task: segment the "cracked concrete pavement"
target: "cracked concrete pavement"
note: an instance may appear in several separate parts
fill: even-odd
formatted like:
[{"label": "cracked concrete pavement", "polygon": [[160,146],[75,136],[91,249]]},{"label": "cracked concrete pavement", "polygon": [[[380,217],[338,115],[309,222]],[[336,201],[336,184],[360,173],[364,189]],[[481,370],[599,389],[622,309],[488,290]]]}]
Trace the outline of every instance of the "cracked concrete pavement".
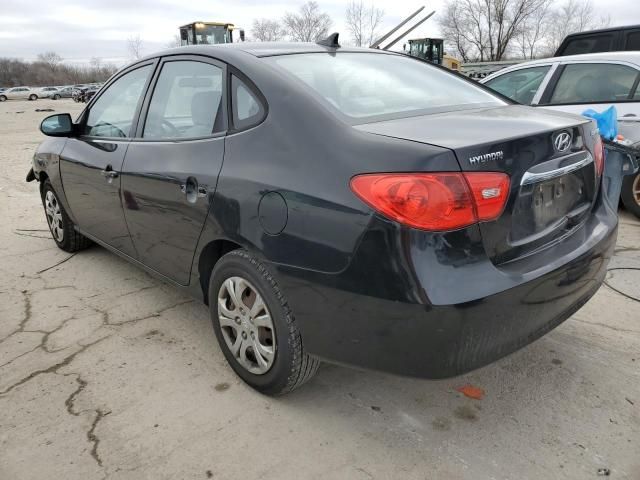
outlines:
[{"label": "cracked concrete pavement", "polygon": [[[42,101],[0,103],[0,267],[0,480],[63,479],[254,479],[321,478],[325,479],[526,478],[588,479],[598,477],[598,469],[610,469],[611,478],[640,479],[640,305],[606,286],[572,318],[540,340],[505,359],[458,379],[423,381],[324,365],[314,380],[290,396],[274,399],[255,394],[233,375],[217,345],[205,307],[97,246],[71,257],[57,248],[49,236],[36,185],[23,182],[40,137],[37,126],[46,113],[33,110],[47,107],[77,113],[81,107],[72,101]],[[640,222],[622,211],[618,250],[611,266],[619,268],[640,267]],[[614,270],[608,278],[614,288],[638,294],[638,270]],[[483,400],[468,399],[456,390],[467,383],[485,390]]]}]

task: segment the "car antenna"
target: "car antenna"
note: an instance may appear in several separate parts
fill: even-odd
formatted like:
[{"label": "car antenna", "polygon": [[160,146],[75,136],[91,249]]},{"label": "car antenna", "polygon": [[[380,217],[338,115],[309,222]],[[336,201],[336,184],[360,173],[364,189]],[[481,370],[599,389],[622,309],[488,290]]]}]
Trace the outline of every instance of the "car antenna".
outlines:
[{"label": "car antenna", "polygon": [[338,42],[339,34],[340,33],[336,32],[331,34],[325,39],[315,42],[319,45],[326,46],[332,48],[340,48],[341,46]]}]

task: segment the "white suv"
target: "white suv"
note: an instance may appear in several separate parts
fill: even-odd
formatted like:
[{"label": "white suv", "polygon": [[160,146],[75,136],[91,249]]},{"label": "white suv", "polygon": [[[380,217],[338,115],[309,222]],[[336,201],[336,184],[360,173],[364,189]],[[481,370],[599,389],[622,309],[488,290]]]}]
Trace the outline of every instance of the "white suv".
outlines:
[{"label": "white suv", "polygon": [[6,90],[0,93],[0,102],[3,101],[16,99],[20,99],[37,100],[38,96],[37,92],[29,87],[14,87]]}]

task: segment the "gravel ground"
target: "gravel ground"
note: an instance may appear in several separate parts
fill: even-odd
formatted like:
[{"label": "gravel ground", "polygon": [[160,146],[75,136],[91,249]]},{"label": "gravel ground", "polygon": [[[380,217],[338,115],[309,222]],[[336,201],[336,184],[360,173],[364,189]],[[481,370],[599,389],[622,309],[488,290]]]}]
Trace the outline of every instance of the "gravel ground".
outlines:
[{"label": "gravel ground", "polygon": [[[83,107],[68,100],[0,103],[0,337],[0,480],[53,479],[287,479],[291,478],[354,479],[542,479],[587,479],[610,473],[611,478],[640,479],[640,305],[606,286],[572,318],[540,340],[505,359],[463,377],[442,381],[423,381],[324,365],[314,380],[290,396],[273,399],[254,393],[234,376],[217,346],[205,307],[97,246],[70,257],[51,241],[35,184],[23,181],[41,136],[36,128],[46,113],[33,111],[40,107],[75,113]],[[611,266],[640,267],[640,222],[622,211],[618,250]],[[638,271],[614,270],[609,277],[612,286],[631,295],[640,295]],[[466,397],[456,389],[470,383],[486,392],[481,401]]]}]

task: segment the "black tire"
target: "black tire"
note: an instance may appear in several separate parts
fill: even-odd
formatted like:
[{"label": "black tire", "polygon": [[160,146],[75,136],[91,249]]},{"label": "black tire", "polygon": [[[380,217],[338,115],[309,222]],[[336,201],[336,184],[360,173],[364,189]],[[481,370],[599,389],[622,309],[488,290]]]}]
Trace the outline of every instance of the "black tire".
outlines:
[{"label": "black tire", "polygon": [[[284,296],[277,283],[264,264],[245,250],[235,250],[224,255],[216,264],[211,276],[208,293],[210,314],[218,342],[230,366],[243,381],[261,393],[269,395],[280,395],[288,393],[301,386],[313,377],[320,365],[320,361],[305,353],[302,338],[293,315]],[[275,331],[275,357],[269,370],[262,374],[255,374],[246,369],[234,356],[225,341],[220,324],[218,310],[218,294],[224,281],[232,277],[241,277],[250,282],[260,295],[269,312]]]},{"label": "black tire", "polygon": [[[73,223],[64,209],[63,205],[58,202],[58,197],[48,179],[43,182],[41,195],[47,221],[53,239],[58,247],[63,250],[72,253],[87,248],[92,245],[92,241],[76,231]],[[51,192],[59,208],[62,220],[62,226],[60,230],[64,233],[60,240],[54,231],[54,228],[47,212],[47,192]]]},{"label": "black tire", "polygon": [[0,102],[3,102],[7,100],[7,97],[3,95],[0,95]]},{"label": "black tire", "polygon": [[55,100],[57,100],[61,98],[62,97],[58,94],[54,94],[56,95],[53,95],[52,99]]},{"label": "black tire", "polygon": [[640,195],[633,192],[634,188],[637,192],[640,188],[640,172],[639,174],[624,177],[621,192],[621,198],[626,209],[632,213],[637,217],[640,218]]},{"label": "black tire", "polygon": [[34,94],[30,94],[32,95],[29,95],[28,99],[31,101],[33,101],[37,100],[38,96]]}]

